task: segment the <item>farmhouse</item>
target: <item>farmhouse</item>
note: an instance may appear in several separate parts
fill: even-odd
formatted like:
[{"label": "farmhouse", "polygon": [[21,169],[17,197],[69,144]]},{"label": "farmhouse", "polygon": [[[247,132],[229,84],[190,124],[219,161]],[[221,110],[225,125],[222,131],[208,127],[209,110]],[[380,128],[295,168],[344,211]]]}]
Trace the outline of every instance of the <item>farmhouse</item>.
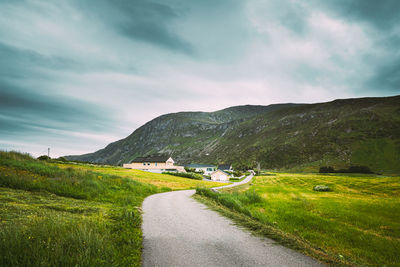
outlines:
[{"label": "farmhouse", "polygon": [[190,164],[186,166],[188,168],[195,169],[196,172],[200,172],[202,171],[204,175],[209,175],[217,169],[215,165],[203,164]]},{"label": "farmhouse", "polygon": [[230,175],[227,173],[219,169],[217,170],[212,173],[211,174],[211,180],[216,181],[229,181]]},{"label": "farmhouse", "polygon": [[173,159],[169,156],[165,156],[159,155],[153,156],[149,155],[151,156],[142,157],[138,157],[133,160],[129,163],[127,164],[123,164],[123,167],[129,169],[135,169],[152,172],[160,173],[168,171],[173,172],[186,172],[182,166],[175,166],[174,163],[175,163]]}]

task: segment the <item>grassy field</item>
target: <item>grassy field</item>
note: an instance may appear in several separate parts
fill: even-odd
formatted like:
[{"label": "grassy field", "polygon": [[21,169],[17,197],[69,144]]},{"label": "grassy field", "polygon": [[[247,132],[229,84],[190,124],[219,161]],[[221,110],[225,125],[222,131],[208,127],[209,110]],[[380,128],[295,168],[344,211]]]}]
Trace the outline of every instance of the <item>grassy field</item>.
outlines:
[{"label": "grassy field", "polygon": [[137,170],[129,169],[125,169],[121,167],[107,166],[100,166],[84,164],[76,164],[67,163],[63,164],[56,164],[61,168],[72,168],[82,170],[92,171],[112,175],[116,175],[122,177],[126,177],[141,182],[154,185],[160,188],[165,187],[174,190],[190,189],[194,189],[199,186],[209,188],[217,186],[224,185],[224,183],[220,183],[214,182],[191,179],[165,174],[161,174],[153,173]]},{"label": "grassy field", "polygon": [[[205,189],[198,189],[199,198],[214,208],[235,219],[239,222],[265,235],[276,239],[313,256],[333,264],[379,266],[400,266],[400,177],[382,177],[371,175],[350,175],[288,174],[280,173],[267,176],[254,177],[252,184],[226,189],[220,195]],[[333,192],[317,192],[312,190],[315,185],[327,185],[333,188]]]},{"label": "grassy field", "polygon": [[[140,266],[142,240],[140,207],[144,198],[152,194],[176,189],[193,188],[199,183],[210,187],[211,183],[165,175],[140,172],[132,172],[126,173],[118,168],[95,168],[80,166],[79,168],[67,166],[60,167],[33,159],[28,155],[11,152],[0,152],[0,266]],[[143,183],[136,180],[149,181],[149,183]],[[115,175],[120,170],[121,176]]]}]

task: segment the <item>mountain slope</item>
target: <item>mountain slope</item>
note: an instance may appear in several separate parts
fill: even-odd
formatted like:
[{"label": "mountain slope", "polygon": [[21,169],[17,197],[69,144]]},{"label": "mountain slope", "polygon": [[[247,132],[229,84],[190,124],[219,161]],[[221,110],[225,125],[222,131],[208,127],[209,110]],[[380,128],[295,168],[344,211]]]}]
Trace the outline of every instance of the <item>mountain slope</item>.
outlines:
[{"label": "mountain slope", "polygon": [[217,158],[226,158],[235,162],[243,162],[249,164],[260,161],[263,168],[290,168],[301,165],[317,166],[328,165],[339,167],[347,167],[351,165],[365,165],[379,172],[400,173],[400,96],[396,97],[337,100],[327,103],[314,104],[292,107],[260,115],[242,124],[225,136],[213,154]]},{"label": "mountain slope", "polygon": [[315,104],[288,104],[264,106],[237,106],[214,112],[185,112],[163,115],[143,125],[126,138],[110,144],[105,148],[96,152],[80,156],[68,156],[69,159],[102,163],[117,164],[127,162],[137,156],[154,153],[170,153],[180,164],[190,162],[217,163],[230,162],[251,166],[259,162],[263,168],[280,168],[309,167],[313,170],[321,165],[332,165],[338,167],[346,167],[352,164],[366,165],[376,171],[395,173],[400,173],[400,96],[394,97],[347,99]]},{"label": "mountain slope", "polygon": [[177,160],[185,163],[199,155],[203,156],[212,152],[215,146],[226,133],[231,130],[244,121],[256,115],[281,109],[286,107],[297,106],[294,104],[278,104],[280,105],[260,106],[251,106],[251,105],[231,107],[226,109],[214,112],[182,112],[163,115],[152,120],[139,128],[126,138],[109,144],[107,147],[96,152],[79,156],[67,156],[68,159],[98,163],[117,164],[128,162],[138,156],[159,153],[171,154]]}]

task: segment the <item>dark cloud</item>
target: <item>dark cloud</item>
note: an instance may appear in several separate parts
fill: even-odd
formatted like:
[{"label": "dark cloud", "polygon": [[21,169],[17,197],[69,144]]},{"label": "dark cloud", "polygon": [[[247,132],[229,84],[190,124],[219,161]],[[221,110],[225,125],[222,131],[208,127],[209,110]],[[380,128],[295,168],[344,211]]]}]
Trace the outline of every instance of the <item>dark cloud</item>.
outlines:
[{"label": "dark cloud", "polygon": [[105,23],[113,26],[116,31],[131,39],[148,43],[154,45],[183,53],[190,54],[194,52],[192,45],[177,34],[172,27],[172,23],[180,16],[177,10],[163,2],[161,3],[145,0],[116,0],[112,1],[102,0],[98,0],[94,5],[92,1],[87,1],[79,4],[84,6],[91,16],[96,15]]},{"label": "dark cloud", "polygon": [[391,30],[392,28],[397,26],[400,19],[400,1],[396,0],[384,0],[380,1],[374,0],[326,0],[322,1],[318,1],[318,3],[322,3],[323,6],[327,7],[330,12],[335,12],[344,18],[359,21],[363,21],[368,23],[384,31]]},{"label": "dark cloud", "polygon": [[[32,90],[20,88],[0,81],[0,114],[13,118],[31,126],[35,126],[45,128],[64,130],[72,130],[78,128],[94,131],[103,130],[111,125],[109,124],[112,119],[111,115],[103,114],[98,114],[99,107],[86,102],[68,97],[62,96],[57,97],[53,95],[36,93]],[[4,125],[0,125],[0,129],[5,127]],[[23,127],[20,123],[18,126]]]},{"label": "dark cloud", "polygon": [[366,80],[365,85],[368,88],[377,91],[386,92],[384,93],[400,94],[400,56],[394,60],[388,63],[384,62],[379,65],[375,67],[375,71],[370,79]]},{"label": "dark cloud", "polygon": [[109,126],[110,116],[110,112],[102,115],[95,113],[99,108],[94,105],[87,102],[69,97],[61,96],[51,92],[55,89],[48,82],[57,78],[47,72],[49,71],[56,72],[62,70],[68,70],[79,71],[80,67],[73,60],[52,56],[45,56],[34,51],[19,48],[0,43],[0,57],[2,60],[0,64],[0,115],[2,115],[0,122],[0,131],[1,135],[8,133],[25,131],[30,133],[37,132],[40,127],[42,132],[47,129],[70,130],[80,128],[86,130],[94,131],[103,130]]},{"label": "dark cloud", "polygon": [[28,76],[38,75],[42,69],[78,71],[82,70],[82,67],[72,59],[55,56],[46,56],[31,50],[19,48],[0,42],[0,76],[3,80],[6,78],[22,78]]},{"label": "dark cloud", "polygon": [[[397,94],[400,93],[400,54],[398,53],[400,44],[400,36],[398,30],[400,23],[400,1],[396,0],[385,0],[381,1],[371,0],[331,0],[327,1],[321,1],[322,5],[328,13],[337,15],[342,19],[355,23],[363,27],[364,31],[370,35],[370,41],[374,44],[373,51],[369,51],[363,58],[363,62],[371,68],[372,77],[366,78],[363,84],[364,88],[359,90],[379,92],[387,94],[393,93]],[[362,26],[366,24],[369,28]]]}]

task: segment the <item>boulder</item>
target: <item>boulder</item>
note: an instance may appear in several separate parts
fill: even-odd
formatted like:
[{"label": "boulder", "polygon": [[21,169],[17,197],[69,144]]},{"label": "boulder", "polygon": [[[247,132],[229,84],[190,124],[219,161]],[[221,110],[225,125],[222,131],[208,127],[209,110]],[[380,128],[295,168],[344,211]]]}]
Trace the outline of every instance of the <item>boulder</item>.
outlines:
[{"label": "boulder", "polygon": [[315,191],[324,192],[328,192],[333,190],[328,186],[324,185],[323,185],[317,185],[312,189]]}]

